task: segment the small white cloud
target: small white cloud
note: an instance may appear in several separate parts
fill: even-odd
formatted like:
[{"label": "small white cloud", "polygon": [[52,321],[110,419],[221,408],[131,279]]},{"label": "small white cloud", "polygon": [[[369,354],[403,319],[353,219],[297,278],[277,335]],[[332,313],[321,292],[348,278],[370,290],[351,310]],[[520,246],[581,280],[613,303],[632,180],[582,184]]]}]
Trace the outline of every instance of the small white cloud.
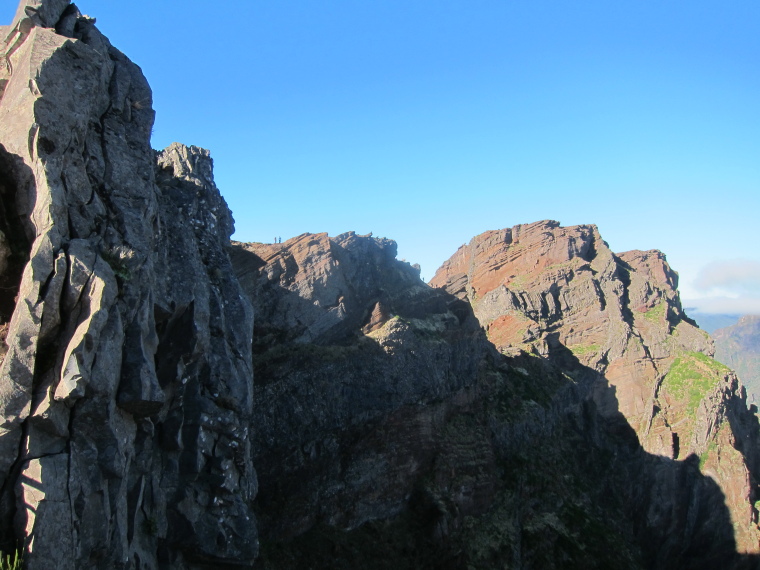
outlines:
[{"label": "small white cloud", "polygon": [[715,295],[729,297],[736,297],[760,295],[760,261],[743,259],[737,259],[709,263],[700,270],[694,282],[694,288],[706,292],[711,292]]}]

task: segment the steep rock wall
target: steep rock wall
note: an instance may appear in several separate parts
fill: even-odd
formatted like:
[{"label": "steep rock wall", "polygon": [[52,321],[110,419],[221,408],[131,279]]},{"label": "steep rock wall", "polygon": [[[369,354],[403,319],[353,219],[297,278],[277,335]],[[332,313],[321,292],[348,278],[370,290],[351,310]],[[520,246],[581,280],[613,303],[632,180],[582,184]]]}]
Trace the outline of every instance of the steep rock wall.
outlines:
[{"label": "steep rock wall", "polygon": [[[259,499],[262,535],[280,540],[299,534],[323,520],[342,528],[354,528],[368,521],[387,518],[404,510],[417,482],[426,474],[438,447],[435,434],[444,424],[451,409],[470,400],[484,360],[491,350],[471,314],[449,311],[448,295],[425,286],[416,269],[395,259],[395,242],[347,233],[330,239],[326,234],[304,234],[281,244],[239,244],[231,259],[244,289],[251,299],[257,316],[254,338],[256,392],[254,398],[254,460],[262,487]],[[489,455],[473,460],[487,463]]]},{"label": "steep rock wall", "polygon": [[251,563],[258,549],[250,503],[257,489],[246,436],[252,400],[251,357],[252,311],[231,274],[226,250],[233,221],[213,182],[208,151],[176,145],[157,155],[149,144],[153,115],[150,89],[139,68],[110,44],[89,19],[66,0],[23,1],[12,24],[3,28],[0,47],[5,63],[0,72],[0,179],[2,193],[3,325],[7,350],[0,369],[0,504],[4,549],[27,548],[27,567],[32,568],[99,568],[181,568],[193,563]]},{"label": "steep rock wall", "polygon": [[544,221],[481,234],[462,247],[439,270],[430,283],[470,302],[490,340],[506,355],[524,351],[550,358],[578,381],[591,383],[594,401],[605,419],[619,422],[622,430],[631,425],[645,451],[679,460],[698,455],[704,472],[715,478],[726,496],[740,549],[751,553],[760,551],[756,509],[758,462],[757,423],[747,409],[746,394],[733,373],[712,359],[712,341],[683,313],[677,291],[677,276],[660,251],[632,251],[614,255],[593,225],[562,228],[556,221]]},{"label": "steep rock wall", "polygon": [[[442,270],[447,291],[428,288],[413,267],[395,260],[395,243],[366,236],[305,234],[280,245],[240,244],[228,249],[233,220],[214,183],[209,152],[176,144],[159,153],[150,150],[151,93],[140,71],[66,0],[23,1],[12,25],[0,29],[5,66],[0,68],[0,332],[6,347],[0,372],[0,514],[3,550],[24,547],[28,568],[304,568],[756,568],[755,472],[756,427],[735,377],[709,359],[710,345],[680,312],[673,274],[657,251],[612,255],[593,226],[564,228],[545,222],[481,235]],[[266,546],[257,562],[257,518]]]},{"label": "steep rock wall", "polygon": [[[427,287],[410,265],[395,260],[395,243],[351,233],[331,238],[324,234],[304,234],[281,244],[237,244],[231,260],[257,315],[254,337],[255,394],[254,399],[254,459],[262,489],[256,501],[263,547],[259,564],[264,568],[463,568],[751,568],[758,560],[737,553],[737,540],[744,539],[732,516],[752,517],[748,479],[742,479],[737,491],[716,484],[695,455],[680,459],[645,452],[625,416],[597,404],[594,395],[605,381],[601,372],[576,360],[539,327],[550,318],[536,318],[535,348],[500,345],[501,355],[487,338],[476,317],[482,308],[467,297]],[[748,475],[747,464],[737,448],[738,421],[745,423],[739,387],[721,376],[733,391],[718,389],[705,399],[699,425],[723,434],[713,449],[720,449],[722,483]],[[655,289],[658,281],[643,274],[640,287]],[[626,291],[626,284],[602,283],[599,288]],[[583,312],[583,305],[568,299],[569,310]],[[559,257],[574,249],[560,242]],[[540,294],[532,305],[543,311]],[[528,257],[523,263],[534,268],[537,261]]]}]

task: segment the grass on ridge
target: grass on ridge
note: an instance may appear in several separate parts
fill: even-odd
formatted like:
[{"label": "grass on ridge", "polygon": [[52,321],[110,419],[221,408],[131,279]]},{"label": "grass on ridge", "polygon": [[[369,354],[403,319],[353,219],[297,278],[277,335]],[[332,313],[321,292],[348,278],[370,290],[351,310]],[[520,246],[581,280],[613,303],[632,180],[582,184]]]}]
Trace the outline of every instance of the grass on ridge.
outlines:
[{"label": "grass on ridge", "polygon": [[700,402],[717,384],[730,369],[712,358],[701,353],[695,352],[687,352],[677,357],[664,378],[662,384],[669,394],[678,400],[686,402],[689,413],[695,413]]}]

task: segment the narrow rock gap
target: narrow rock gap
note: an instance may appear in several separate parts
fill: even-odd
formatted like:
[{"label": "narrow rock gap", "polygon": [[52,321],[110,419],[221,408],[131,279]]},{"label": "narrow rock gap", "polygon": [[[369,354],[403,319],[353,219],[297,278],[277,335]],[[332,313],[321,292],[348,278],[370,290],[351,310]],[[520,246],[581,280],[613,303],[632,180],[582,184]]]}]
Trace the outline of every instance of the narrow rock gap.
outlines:
[{"label": "narrow rock gap", "polygon": [[20,158],[10,154],[0,144],[0,328],[0,340],[4,342],[8,323],[14,311],[24,268],[29,259],[31,248],[17,198],[23,187],[23,182],[19,182],[17,171],[22,165]]},{"label": "narrow rock gap", "polygon": [[[27,214],[23,210],[26,198],[34,184],[34,175],[20,157],[7,151],[4,146],[0,144],[0,360],[7,354],[6,338],[9,330],[9,326],[15,307],[25,266],[29,260],[31,249],[31,223]],[[14,488],[23,465],[28,426],[25,421],[21,426],[21,434],[15,459],[9,469],[0,492],[0,548],[5,552],[12,552],[23,545],[18,544],[13,527],[17,509]]]}]

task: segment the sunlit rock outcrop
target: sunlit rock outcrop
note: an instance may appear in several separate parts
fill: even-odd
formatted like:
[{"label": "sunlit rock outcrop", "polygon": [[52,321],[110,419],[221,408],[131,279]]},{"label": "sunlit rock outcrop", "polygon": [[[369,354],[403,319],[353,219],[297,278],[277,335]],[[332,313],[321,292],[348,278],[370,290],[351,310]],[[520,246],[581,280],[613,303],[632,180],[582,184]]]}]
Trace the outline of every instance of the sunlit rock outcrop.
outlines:
[{"label": "sunlit rock outcrop", "polygon": [[542,222],[479,235],[443,266],[431,287],[420,281],[418,268],[397,260],[394,241],[355,234],[304,234],[280,244],[229,243],[234,219],[214,183],[209,151],[174,143],[162,152],[151,150],[151,92],[139,68],[123,55],[68,0],[24,0],[11,24],[0,32],[0,261],[0,550],[22,550],[28,569],[358,568],[729,569],[757,568],[757,424],[734,374],[711,359],[711,342],[682,314],[674,274],[659,251],[612,254],[593,226],[562,228],[555,222]]},{"label": "sunlit rock outcrop", "polygon": [[[523,247],[504,255],[506,230],[475,237],[477,261],[458,252],[433,281],[445,288],[427,288],[414,268],[395,259],[395,243],[369,236],[305,234],[279,244],[236,244],[232,262],[257,315],[254,337],[255,396],[253,417],[260,436],[253,444],[261,488],[257,509],[264,548],[260,563],[264,568],[329,567],[392,567],[663,568],[751,567],[756,561],[737,552],[754,552],[754,418],[748,413],[735,378],[709,358],[710,342],[680,313],[673,275],[659,252],[631,253],[627,264],[607,250],[594,228],[561,228],[554,222],[516,228]],[[681,449],[658,444],[664,432],[652,430],[650,454],[637,416],[615,401],[628,381],[636,388],[629,400],[641,408],[656,402],[655,383],[668,407],[648,413],[685,438]],[[705,369],[697,410],[690,417],[691,391],[684,395],[673,380],[679,370],[690,370],[692,360]],[[672,312],[672,328],[664,312],[636,327],[629,299],[641,306],[665,304]],[[639,377],[618,373],[616,386],[604,376],[610,360],[643,372]],[[513,294],[497,274],[512,262],[511,278],[524,287]],[[590,341],[600,339],[596,357],[576,348]],[[632,338],[663,345],[644,353]],[[516,321],[524,324],[522,332],[510,326]]]},{"label": "sunlit rock outcrop", "polygon": [[758,462],[756,423],[747,410],[746,395],[733,372],[713,359],[712,341],[683,312],[677,290],[677,276],[660,251],[632,251],[614,255],[594,225],[563,227],[551,220],[480,234],[444,263],[430,283],[469,301],[490,339],[505,354],[524,351],[550,358],[578,380],[593,382],[593,398],[603,416],[633,428],[644,450],[679,460],[699,455],[701,468],[719,483],[731,512],[741,550],[758,553],[757,512],[755,508]]},{"label": "sunlit rock outcrop", "polygon": [[232,218],[213,181],[208,151],[175,144],[156,156],[149,143],[153,117],[150,89],[139,68],[108,42],[89,19],[66,1],[23,1],[12,24],[3,28],[0,46],[6,62],[0,73],[0,180],[2,187],[1,253],[3,274],[2,324],[7,350],[0,371],[0,465],[3,549],[25,548],[27,568],[157,568],[159,564],[181,567],[194,561],[252,561],[258,548],[249,502],[256,490],[247,437],[251,402],[251,354],[252,312],[231,272],[225,248],[232,230]]}]

